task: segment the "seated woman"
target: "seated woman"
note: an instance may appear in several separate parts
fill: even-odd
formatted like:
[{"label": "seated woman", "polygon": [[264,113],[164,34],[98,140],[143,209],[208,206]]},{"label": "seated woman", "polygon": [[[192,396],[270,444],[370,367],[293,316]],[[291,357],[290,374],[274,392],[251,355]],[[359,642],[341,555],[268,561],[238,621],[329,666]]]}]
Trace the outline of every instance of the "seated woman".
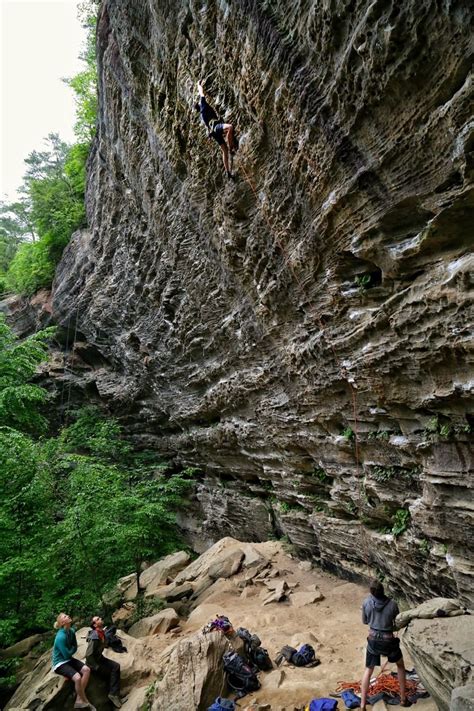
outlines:
[{"label": "seated woman", "polygon": [[60,613],[53,627],[58,630],[55,637],[52,654],[52,666],[54,672],[64,677],[73,681],[75,685],[76,697],[74,708],[89,708],[95,711],[95,708],[88,702],[85,692],[90,676],[90,668],[73,656],[77,649],[76,631],[72,624],[72,618],[65,613]]}]

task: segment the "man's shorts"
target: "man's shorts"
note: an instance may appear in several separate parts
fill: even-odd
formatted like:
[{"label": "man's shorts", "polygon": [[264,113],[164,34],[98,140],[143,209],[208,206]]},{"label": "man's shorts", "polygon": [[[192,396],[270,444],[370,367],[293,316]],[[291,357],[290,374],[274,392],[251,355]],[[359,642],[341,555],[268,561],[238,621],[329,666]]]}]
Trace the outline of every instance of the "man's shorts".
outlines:
[{"label": "man's shorts", "polygon": [[85,664],[77,659],[73,658],[58,667],[54,670],[57,674],[61,675],[69,679],[72,679],[76,673],[80,673]]},{"label": "man's shorts", "polygon": [[223,128],[224,124],[222,123],[217,123],[216,125],[215,123],[213,130],[211,134],[213,138],[217,141],[219,145],[225,145],[225,140],[223,134]]},{"label": "man's shorts", "polygon": [[390,663],[395,663],[402,659],[402,653],[400,649],[400,640],[395,637],[392,639],[380,640],[369,638],[366,640],[368,641],[366,655],[366,667],[381,666],[381,656],[387,657]]}]

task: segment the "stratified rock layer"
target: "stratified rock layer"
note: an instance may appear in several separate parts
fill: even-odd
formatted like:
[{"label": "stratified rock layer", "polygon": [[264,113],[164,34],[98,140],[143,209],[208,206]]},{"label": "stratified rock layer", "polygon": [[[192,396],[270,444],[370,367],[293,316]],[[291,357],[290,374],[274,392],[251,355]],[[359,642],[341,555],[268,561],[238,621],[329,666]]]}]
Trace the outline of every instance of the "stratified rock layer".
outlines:
[{"label": "stratified rock layer", "polygon": [[[357,577],[378,570],[397,591],[416,601],[430,594],[456,595],[467,601],[472,591],[472,455],[469,446],[472,385],[468,357],[469,300],[473,204],[473,146],[471,58],[472,3],[410,1],[238,2],[103,0],[98,25],[100,108],[98,135],[90,160],[87,204],[90,230],[75,235],[59,267],[53,293],[53,313],[62,326],[73,323],[96,357],[95,395],[108,403],[139,442],[203,470],[193,517],[184,521],[201,548],[225,534],[262,540],[271,533],[288,536],[303,552],[340,574]],[[237,126],[241,139],[234,182],[224,178],[217,143],[208,140],[194,108],[196,80],[203,78],[217,108]]]},{"label": "stratified rock layer", "polygon": [[451,701],[453,690],[456,690],[455,697],[466,701],[474,702],[473,685],[474,643],[474,621],[472,616],[423,620],[413,620],[403,634],[403,643],[407,648],[423,683],[433,697],[440,711],[447,711],[452,708]]}]

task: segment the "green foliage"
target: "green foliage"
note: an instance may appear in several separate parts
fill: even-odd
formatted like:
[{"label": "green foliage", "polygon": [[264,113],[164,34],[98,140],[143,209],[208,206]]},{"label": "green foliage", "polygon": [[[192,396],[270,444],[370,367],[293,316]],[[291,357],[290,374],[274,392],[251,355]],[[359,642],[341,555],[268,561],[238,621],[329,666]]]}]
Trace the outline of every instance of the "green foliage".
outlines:
[{"label": "green foliage", "polygon": [[44,430],[46,423],[45,419],[38,413],[38,407],[47,400],[47,394],[45,390],[28,382],[33,375],[39,363],[46,359],[47,349],[47,343],[54,333],[54,328],[39,332],[19,343],[6,323],[3,314],[0,314],[0,426],[8,425],[21,431],[36,432]]},{"label": "green foliage", "polygon": [[342,430],[341,434],[349,441],[353,441],[355,438],[355,434],[351,427],[347,426]]},{"label": "green foliage", "polygon": [[368,440],[388,441],[390,436],[390,431],[386,430],[376,430],[368,433]]},{"label": "green foliage", "polygon": [[40,288],[50,286],[54,275],[55,266],[59,261],[73,231],[85,224],[84,192],[85,186],[85,165],[88,153],[88,145],[78,144],[69,148],[54,133],[48,137],[48,150],[41,153],[34,151],[25,162],[30,166],[25,177],[24,189],[29,205],[29,217],[39,240],[35,242],[25,242],[18,247],[10,263],[6,279],[7,286],[12,290],[30,295]]},{"label": "green foliage", "polygon": [[409,510],[405,509],[398,509],[395,513],[392,519],[392,525],[391,532],[396,538],[400,535],[408,528],[410,521],[410,514]]},{"label": "green foliage", "polygon": [[370,286],[372,281],[372,277],[370,273],[365,273],[356,276],[354,282],[354,284],[362,290],[368,289]]},{"label": "green foliage", "polygon": [[17,684],[16,675],[17,670],[21,663],[21,659],[18,657],[14,657],[0,661],[0,690],[6,690],[13,689]]},{"label": "green foliage", "polygon": [[438,436],[445,439],[453,439],[457,437],[461,437],[472,432],[472,429],[469,423],[465,422],[455,424],[449,421],[442,423],[438,416],[433,416],[428,422],[425,429],[425,433],[430,438]]},{"label": "green foliage", "polygon": [[291,507],[289,503],[285,501],[279,501],[278,503],[280,511],[283,513],[286,513],[290,511],[291,509]]},{"label": "green foliage", "polygon": [[27,170],[20,190],[22,197],[17,202],[0,205],[0,288],[30,295],[40,288],[50,286],[54,275],[55,269],[73,232],[86,224],[84,201],[85,185],[85,167],[91,143],[95,133],[97,110],[97,86],[95,50],[95,20],[99,4],[91,0],[81,4],[80,13],[83,24],[88,30],[87,42],[81,58],[85,64],[85,69],[65,82],[73,89],[76,99],[76,115],[75,134],[78,142],[70,147],[61,140],[57,134],[50,134],[46,140],[46,150],[32,152],[25,160]]},{"label": "green foliage", "polygon": [[127,571],[139,573],[144,560],[154,560],[173,551],[180,543],[176,523],[175,511],[182,507],[192,471],[169,476],[166,466],[151,452],[136,453],[126,440],[118,423],[91,408],[78,412],[75,422],[54,438],[39,440],[31,436],[45,429],[45,423],[38,413],[38,407],[47,397],[42,389],[26,382],[45,355],[48,333],[38,334],[18,344],[4,322],[0,319],[0,632],[4,645],[13,642],[25,631],[34,627],[48,628],[59,610],[64,609],[75,615],[89,615],[98,607],[101,596]]},{"label": "green foliage", "polygon": [[430,545],[428,540],[426,539],[421,539],[419,543],[419,547],[420,553],[424,556],[428,556],[430,552]]},{"label": "green foliage", "polygon": [[316,478],[322,483],[324,484],[329,482],[330,481],[330,477],[329,477],[324,469],[320,467],[315,467],[312,473],[312,476]]},{"label": "green foliage", "polygon": [[410,469],[397,466],[376,466],[371,468],[370,473],[373,479],[380,483],[385,483],[393,479],[403,480],[407,483],[411,483],[419,476],[421,469],[420,467],[415,467]]}]

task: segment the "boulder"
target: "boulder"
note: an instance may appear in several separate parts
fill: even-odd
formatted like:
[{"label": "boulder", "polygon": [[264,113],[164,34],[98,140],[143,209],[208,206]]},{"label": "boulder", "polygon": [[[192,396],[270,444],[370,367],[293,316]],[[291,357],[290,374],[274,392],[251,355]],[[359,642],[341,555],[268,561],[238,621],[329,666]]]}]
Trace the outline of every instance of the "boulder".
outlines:
[{"label": "boulder", "polygon": [[228,537],[224,537],[218,541],[183,570],[176,576],[175,581],[178,584],[195,580],[197,578],[208,575],[210,567],[221,558],[223,552],[233,548],[237,549],[242,549],[242,544],[234,538]]},{"label": "boulder", "polygon": [[466,610],[459,600],[455,599],[443,598],[438,597],[426,601],[416,607],[400,613],[396,618],[396,628],[400,629],[406,626],[412,619],[430,619],[440,617],[451,617],[460,616],[466,614]]},{"label": "boulder", "polygon": [[269,604],[273,602],[279,602],[287,600],[288,596],[291,592],[286,581],[282,580],[275,587],[268,595],[265,590],[265,596],[263,600],[263,605]]},{"label": "boulder", "polygon": [[179,625],[179,617],[174,609],[170,608],[167,608],[152,616],[143,618],[130,627],[129,633],[131,636],[137,638],[160,633],[165,633]]},{"label": "boulder", "polygon": [[423,683],[434,699],[440,711],[448,711],[450,707],[451,696],[455,688],[474,683],[474,617],[469,616],[429,619],[414,619],[405,630],[402,637],[403,642],[409,652],[415,667]]},{"label": "boulder", "polygon": [[320,591],[304,591],[300,592],[294,593],[291,596],[291,602],[294,607],[302,607],[308,605],[313,604],[320,601],[324,599],[324,597]]},{"label": "boulder", "polygon": [[152,593],[147,593],[145,597],[152,597],[156,596],[168,602],[174,602],[189,598],[193,594],[194,590],[193,586],[189,583],[178,584],[174,582],[169,585],[161,587]]},{"label": "boulder", "polygon": [[236,549],[232,549],[225,552],[220,556],[209,566],[208,575],[211,579],[216,580],[220,578],[228,578],[235,574],[239,571],[245,553],[239,548]]},{"label": "boulder", "polygon": [[112,614],[112,622],[121,628],[127,628],[134,613],[136,608],[135,604],[131,602],[127,602],[121,607]]},{"label": "boulder", "polygon": [[35,634],[19,641],[13,645],[0,651],[0,659],[6,659],[14,657],[22,657],[29,653],[34,646],[43,640],[45,636],[41,634]]},{"label": "boulder", "polygon": [[216,632],[205,635],[200,633],[178,642],[171,652],[163,679],[156,685],[151,702],[151,711],[169,711],[173,709],[193,709],[193,711],[205,711],[214,701],[219,696],[223,695],[226,687],[225,676],[222,663],[222,655],[232,648],[222,633]]},{"label": "boulder", "polygon": [[[74,702],[73,686],[51,670],[51,651],[49,650],[40,658],[32,671],[26,676],[5,708],[5,711],[11,711],[16,708],[55,711],[72,711]],[[145,680],[149,676],[154,675],[158,666],[160,657],[153,643],[153,637],[137,639],[120,631],[120,636],[127,649],[127,653],[119,654],[107,649],[104,655],[120,663],[121,669],[121,691],[126,691],[136,684],[137,679]],[[88,698],[98,711],[110,711],[110,703],[107,699],[107,687],[103,681],[93,674],[87,690]],[[75,657],[84,661],[86,648],[86,638],[89,628],[82,628],[77,632],[78,648]]]},{"label": "boulder", "polygon": [[173,579],[182,570],[188,565],[191,559],[189,553],[183,551],[179,551],[163,558],[158,561],[142,572],[140,576],[140,584],[141,588],[145,588],[147,592],[152,592],[158,587],[168,582],[170,578]]}]

